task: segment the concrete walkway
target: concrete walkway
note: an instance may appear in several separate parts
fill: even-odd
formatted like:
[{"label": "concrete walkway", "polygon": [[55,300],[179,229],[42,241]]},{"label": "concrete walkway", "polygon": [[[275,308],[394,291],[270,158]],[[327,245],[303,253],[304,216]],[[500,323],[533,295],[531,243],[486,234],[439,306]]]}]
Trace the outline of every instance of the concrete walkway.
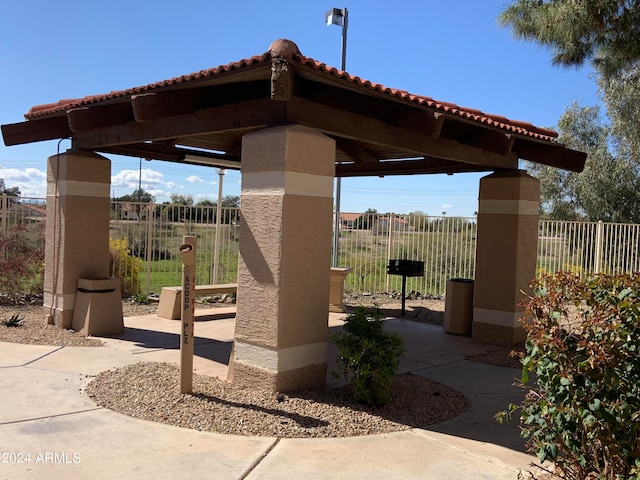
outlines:
[{"label": "concrete walkway", "polygon": [[[315,439],[281,439],[266,437],[246,437],[200,432],[131,418],[97,406],[83,393],[83,388],[93,375],[105,370],[141,361],[178,361],[178,322],[151,316],[125,318],[126,333],[115,338],[105,339],[106,346],[100,348],[36,346],[0,342],[0,479],[116,479],[121,478],[188,479],[448,479],[516,479],[520,469],[530,470],[535,458],[523,453],[524,448],[515,425],[499,425],[493,419],[494,413],[521,399],[521,392],[510,384],[520,371],[466,361],[465,355],[486,351],[487,347],[470,339],[446,334],[442,328],[401,319],[388,320],[388,327],[403,336],[407,350],[402,359],[401,372],[410,371],[452,386],[465,394],[472,402],[471,410],[427,430],[417,429],[389,434],[347,438]],[[233,309],[197,310],[195,372],[225,377],[234,326]],[[330,314],[331,329],[340,325],[340,315]]]}]

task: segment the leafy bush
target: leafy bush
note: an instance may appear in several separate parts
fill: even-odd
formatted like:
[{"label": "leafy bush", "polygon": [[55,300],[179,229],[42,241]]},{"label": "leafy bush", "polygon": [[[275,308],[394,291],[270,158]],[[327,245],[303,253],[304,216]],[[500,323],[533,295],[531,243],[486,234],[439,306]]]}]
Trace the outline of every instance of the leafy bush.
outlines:
[{"label": "leafy bush", "polygon": [[342,377],[351,383],[354,397],[357,402],[377,406],[381,406],[388,402],[390,386],[399,364],[399,358],[404,350],[400,336],[394,333],[384,332],[383,327],[382,314],[377,308],[370,310],[360,306],[355,312],[347,316],[342,330],[332,337],[338,348],[338,364],[335,370],[331,372],[334,378]]},{"label": "leafy bush", "polygon": [[[531,319],[525,326],[528,333],[525,352],[522,358],[523,369],[521,383],[528,393],[521,405],[511,405],[508,411],[498,414],[498,420],[507,419],[519,409],[523,437],[528,439],[528,445],[542,461],[555,461],[568,478],[640,479],[640,273],[629,276],[597,276],[581,281],[575,274],[559,273],[552,276],[545,276],[532,284],[534,294],[526,299],[524,304]],[[529,383],[530,373],[535,374],[535,380]]]},{"label": "leafy bush", "polygon": [[7,301],[12,301],[20,297],[25,293],[42,293],[44,268],[44,224],[33,224],[29,225],[18,223],[9,229],[7,233],[0,236],[0,290]]},{"label": "leafy bush", "polygon": [[140,291],[140,282],[139,277],[140,267],[142,262],[140,258],[133,256],[129,248],[127,239],[110,239],[109,242],[110,253],[109,257],[110,261],[109,270],[110,274],[121,279],[121,287],[123,295],[137,295]]}]

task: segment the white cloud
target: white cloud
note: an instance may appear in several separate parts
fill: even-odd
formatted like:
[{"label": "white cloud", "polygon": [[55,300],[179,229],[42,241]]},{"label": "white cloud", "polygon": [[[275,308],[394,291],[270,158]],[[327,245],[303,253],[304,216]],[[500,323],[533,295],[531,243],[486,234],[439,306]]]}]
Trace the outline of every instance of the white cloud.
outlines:
[{"label": "white cloud", "polygon": [[193,183],[203,183],[203,180],[199,177],[195,175],[191,175],[185,179],[188,180],[186,181]]},{"label": "white cloud", "polygon": [[27,168],[23,170],[12,168],[5,168],[0,165],[0,178],[4,179],[6,188],[19,187],[22,197],[37,197],[42,198],[46,196],[46,172],[33,168]]},{"label": "white cloud", "polygon": [[444,204],[440,207],[444,209],[449,209],[453,207],[453,205],[451,204]]},{"label": "white cloud", "polygon": [[143,190],[149,190],[154,187],[165,185],[162,173],[151,169],[143,169],[141,170],[123,170],[112,176],[111,181],[112,187],[131,189],[136,190],[141,182]]}]

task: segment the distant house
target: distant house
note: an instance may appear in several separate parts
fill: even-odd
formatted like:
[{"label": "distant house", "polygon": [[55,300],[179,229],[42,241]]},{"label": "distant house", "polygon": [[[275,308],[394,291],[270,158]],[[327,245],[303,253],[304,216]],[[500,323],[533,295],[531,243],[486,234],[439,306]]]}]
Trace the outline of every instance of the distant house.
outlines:
[{"label": "distant house", "polygon": [[[402,216],[397,215],[393,215],[392,224],[393,231],[412,231],[413,229],[410,223]],[[379,230],[388,231],[390,223],[389,215],[380,215],[376,221],[376,225]]]},{"label": "distant house", "polygon": [[31,223],[43,221],[46,219],[46,205],[42,204],[28,203],[16,203],[11,205],[8,210],[9,214],[9,218],[21,219],[22,222],[27,223]]},{"label": "distant house", "polygon": [[351,230],[354,228],[354,222],[363,215],[362,214],[356,213],[340,213],[340,229]]},{"label": "distant house", "polygon": [[137,211],[130,210],[126,209],[123,209],[121,213],[121,219],[123,220],[127,220],[138,221],[140,217]]}]

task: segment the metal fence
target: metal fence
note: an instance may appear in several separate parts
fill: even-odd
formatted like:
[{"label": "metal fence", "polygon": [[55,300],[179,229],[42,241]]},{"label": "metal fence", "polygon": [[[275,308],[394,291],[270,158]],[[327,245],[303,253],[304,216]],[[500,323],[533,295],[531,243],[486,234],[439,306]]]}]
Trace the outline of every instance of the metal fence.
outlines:
[{"label": "metal fence", "polygon": [[[233,208],[137,203],[113,201],[111,205],[110,236],[111,258],[111,275],[121,278],[125,293],[158,293],[163,286],[179,285],[181,281],[181,264],[178,249],[184,235],[197,236],[197,277],[199,283],[228,283],[237,281],[240,210]],[[450,278],[473,278],[475,268],[476,218],[431,217],[414,215],[341,213],[338,264],[353,270],[344,283],[346,292],[375,292],[401,290],[401,277],[386,275],[388,259],[407,259],[424,261],[425,276],[407,278],[407,290],[439,295],[445,291],[446,280]],[[640,271],[640,225],[540,220],[539,225],[538,252],[538,272],[572,271],[584,275],[595,272],[610,273],[627,273]],[[46,219],[44,199],[10,198],[0,196],[0,235],[6,235],[14,225],[40,223]]]}]

